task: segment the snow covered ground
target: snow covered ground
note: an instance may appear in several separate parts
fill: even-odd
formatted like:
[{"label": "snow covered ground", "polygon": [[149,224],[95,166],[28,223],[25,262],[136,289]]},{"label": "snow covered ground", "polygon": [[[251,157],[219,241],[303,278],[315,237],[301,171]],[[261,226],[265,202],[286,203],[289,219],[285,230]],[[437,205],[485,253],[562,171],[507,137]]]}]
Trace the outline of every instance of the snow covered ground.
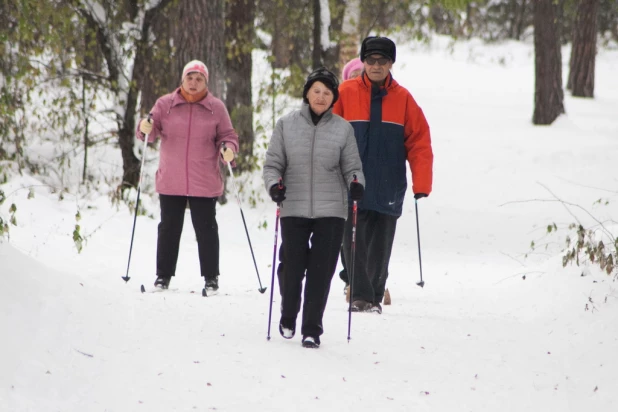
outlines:
[{"label": "snow covered ground", "polygon": [[[399,43],[394,77],[411,90],[431,123],[435,156],[433,194],[419,202],[424,288],[416,286],[419,276],[414,199],[409,195],[398,228],[388,284],[394,303],[381,314],[353,314],[351,340],[347,340],[348,315],[341,282],[335,274],[325,317],[325,332],[320,350],[303,349],[298,336],[289,342],[280,337],[277,329],[279,296],[274,296],[271,340],[267,340],[275,209],[273,203],[243,204],[265,294],[258,293],[258,281],[233,192],[227,205],[217,208],[221,242],[221,294],[203,299],[195,239],[187,211],[177,273],[168,292],[140,294],[140,284],[150,287],[154,279],[158,206],[146,195],[143,199],[154,217],[138,216],[128,283],[124,283],[133,217],[126,207],[112,207],[107,197],[58,201],[58,194],[31,177],[13,178],[0,186],[7,196],[0,213],[7,220],[11,203],[17,205],[17,225],[0,244],[0,331],[0,411],[378,411],[618,411],[618,283],[591,265],[561,267],[566,229],[547,235],[546,226],[554,222],[562,228],[578,219],[587,226],[595,224],[587,210],[617,238],[618,78],[618,50],[598,50],[595,100],[565,98],[566,114],[549,127],[533,127],[534,65],[532,45],[512,42],[488,46],[474,40],[449,47],[448,40],[436,38],[430,46]],[[81,233],[89,238],[79,255],[71,238],[79,207]],[[565,78],[569,53],[564,49]],[[565,207],[558,199],[581,207]]]}]

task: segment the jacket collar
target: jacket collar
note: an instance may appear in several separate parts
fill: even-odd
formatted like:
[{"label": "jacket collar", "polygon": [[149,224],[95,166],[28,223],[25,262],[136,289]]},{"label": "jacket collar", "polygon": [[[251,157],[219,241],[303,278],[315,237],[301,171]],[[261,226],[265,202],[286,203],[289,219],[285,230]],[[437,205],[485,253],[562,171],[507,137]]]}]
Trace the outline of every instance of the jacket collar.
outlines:
[{"label": "jacket collar", "polygon": [[[181,104],[186,104],[187,102],[182,95],[180,91],[180,86],[173,93],[172,100],[170,108],[174,107]],[[207,94],[202,100],[194,103],[201,105],[209,111],[213,112],[212,106],[213,100],[213,96],[209,90]]]},{"label": "jacket collar", "polygon": [[[313,125],[313,123],[310,111],[310,107],[308,103],[303,102],[300,111],[301,115],[309,124]],[[325,112],[324,112],[320,121],[318,124],[328,121],[332,116],[332,107]]]},{"label": "jacket collar", "polygon": [[[365,89],[370,91],[372,86],[371,80],[368,77],[365,71],[363,71],[361,76],[356,77],[358,83]],[[398,86],[398,82],[392,77],[392,72],[391,74],[390,70],[386,78],[385,85],[380,87],[384,87],[388,92]]]}]

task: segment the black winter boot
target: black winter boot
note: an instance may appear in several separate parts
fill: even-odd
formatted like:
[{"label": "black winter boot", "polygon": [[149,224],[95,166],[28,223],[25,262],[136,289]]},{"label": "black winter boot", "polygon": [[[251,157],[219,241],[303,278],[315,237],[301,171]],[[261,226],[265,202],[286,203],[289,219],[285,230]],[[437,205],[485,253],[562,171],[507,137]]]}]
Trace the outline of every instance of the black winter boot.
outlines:
[{"label": "black winter boot", "polygon": [[170,282],[171,278],[169,277],[158,276],[156,280],[155,281],[154,286],[158,288],[164,289],[168,289]]},{"label": "black winter boot", "polygon": [[319,337],[308,336],[304,336],[302,340],[302,346],[306,348],[311,348],[315,349],[319,348],[320,344],[320,340]]},{"label": "black winter boot", "polygon": [[219,286],[218,285],[218,278],[215,278],[211,279],[206,279],[205,284],[205,289],[208,295],[214,295],[218,293]]},{"label": "black winter boot", "polygon": [[285,338],[286,339],[291,339],[293,338],[295,334],[296,320],[294,319],[282,317],[280,320],[279,329],[281,336]]}]

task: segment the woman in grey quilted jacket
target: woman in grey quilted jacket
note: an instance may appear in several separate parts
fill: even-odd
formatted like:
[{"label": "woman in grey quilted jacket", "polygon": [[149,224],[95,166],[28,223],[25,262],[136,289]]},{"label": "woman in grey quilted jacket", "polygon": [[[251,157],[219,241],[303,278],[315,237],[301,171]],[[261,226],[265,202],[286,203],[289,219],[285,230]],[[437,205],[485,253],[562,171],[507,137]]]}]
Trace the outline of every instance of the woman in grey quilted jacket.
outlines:
[{"label": "woman in grey quilted jacket", "polygon": [[338,97],[338,80],[333,73],[321,67],[310,74],[304,86],[302,107],[282,117],[277,123],[268,147],[263,174],[265,185],[273,201],[281,205],[282,261],[284,269],[279,277],[282,300],[279,330],[283,337],[289,339],[294,337],[296,329],[296,319],[300,310],[304,276],[306,276],[304,291],[301,333],[303,347],[318,348],[323,331],[322,320],[342,240],[345,220],[347,216],[348,192],[351,199],[357,201],[362,198],[365,180],[352,126],[341,117],[332,113],[332,107]]}]

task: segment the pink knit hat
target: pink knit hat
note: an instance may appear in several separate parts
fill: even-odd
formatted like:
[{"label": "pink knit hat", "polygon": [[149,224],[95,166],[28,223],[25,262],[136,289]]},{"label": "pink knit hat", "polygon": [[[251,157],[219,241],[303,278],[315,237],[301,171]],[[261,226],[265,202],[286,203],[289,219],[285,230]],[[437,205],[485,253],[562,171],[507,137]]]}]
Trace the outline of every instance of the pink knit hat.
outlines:
[{"label": "pink knit hat", "polygon": [[355,58],[351,60],[344,66],[343,70],[342,75],[344,81],[349,79],[352,72],[358,70],[362,70],[364,66],[360,59],[361,58]]},{"label": "pink knit hat", "polygon": [[196,72],[200,73],[204,75],[206,79],[206,82],[208,82],[208,69],[204,63],[198,60],[193,60],[185,65],[184,69],[183,69],[181,81],[188,74],[192,72]]}]

